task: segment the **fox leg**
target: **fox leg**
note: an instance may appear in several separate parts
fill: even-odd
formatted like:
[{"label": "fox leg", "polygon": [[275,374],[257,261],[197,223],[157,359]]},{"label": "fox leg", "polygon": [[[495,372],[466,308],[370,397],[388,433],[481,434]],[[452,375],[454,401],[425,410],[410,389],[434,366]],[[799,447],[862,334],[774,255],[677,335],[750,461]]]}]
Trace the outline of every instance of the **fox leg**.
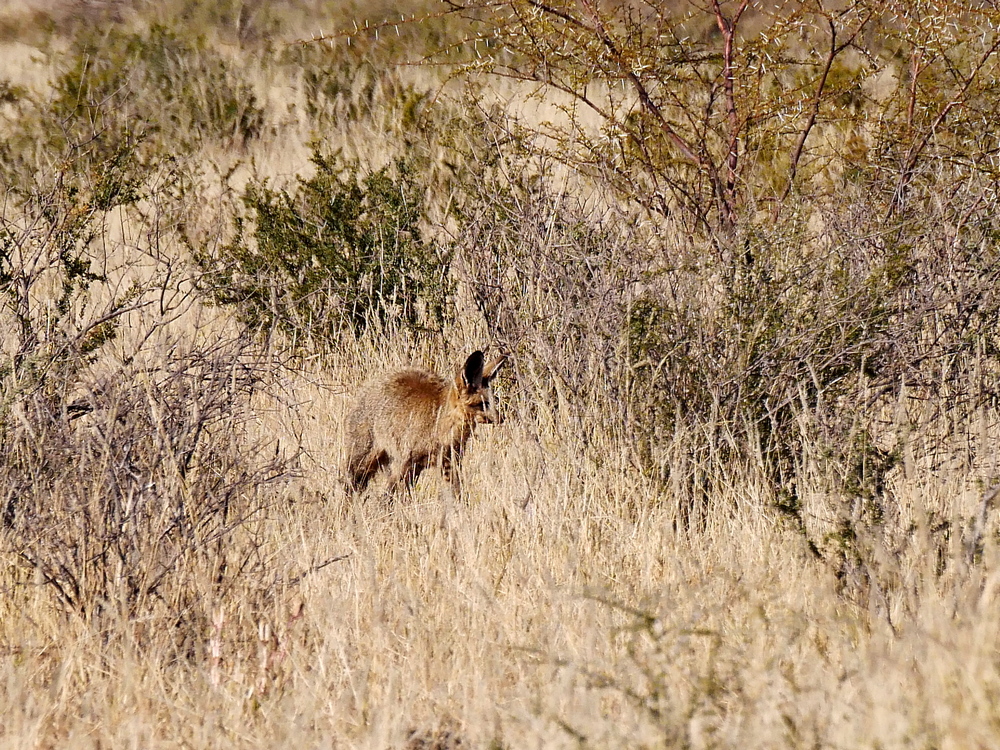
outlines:
[{"label": "fox leg", "polygon": [[411,456],[399,462],[393,469],[390,478],[387,489],[389,493],[392,493],[404,485],[411,489],[424,467],[424,462]]},{"label": "fox leg", "polygon": [[442,476],[450,485],[455,499],[459,498],[461,490],[461,485],[460,474],[458,467],[459,451],[453,447],[442,451],[439,464]]},{"label": "fox leg", "polygon": [[348,490],[353,493],[363,492],[373,477],[387,463],[387,457],[385,453],[370,452],[360,456],[352,456],[352,460],[348,464],[344,481]]}]

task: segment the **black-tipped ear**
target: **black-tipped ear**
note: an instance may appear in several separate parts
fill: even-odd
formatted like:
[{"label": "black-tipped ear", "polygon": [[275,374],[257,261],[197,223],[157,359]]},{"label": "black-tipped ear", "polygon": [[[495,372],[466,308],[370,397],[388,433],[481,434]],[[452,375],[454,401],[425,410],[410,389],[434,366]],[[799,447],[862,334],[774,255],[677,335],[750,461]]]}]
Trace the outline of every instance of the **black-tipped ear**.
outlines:
[{"label": "black-tipped ear", "polygon": [[466,386],[470,392],[482,389],[483,383],[483,376],[484,356],[482,352],[477,350],[470,355],[465,363],[463,375]]},{"label": "black-tipped ear", "polygon": [[483,376],[484,384],[488,384],[494,378],[498,371],[506,362],[508,358],[506,354],[501,354],[492,360],[490,364],[484,367]]}]

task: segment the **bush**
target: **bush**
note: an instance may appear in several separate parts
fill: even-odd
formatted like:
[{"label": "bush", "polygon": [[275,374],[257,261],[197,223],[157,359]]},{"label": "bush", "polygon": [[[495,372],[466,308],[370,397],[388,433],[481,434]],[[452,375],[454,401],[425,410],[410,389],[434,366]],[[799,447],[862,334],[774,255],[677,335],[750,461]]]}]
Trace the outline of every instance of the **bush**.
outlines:
[{"label": "bush", "polygon": [[[610,351],[620,341],[624,365],[606,369],[611,387],[573,392],[574,399],[620,398],[637,463],[676,494],[684,519],[713,502],[745,467],[820,550],[827,531],[860,554],[856,541],[902,532],[890,480],[899,465],[908,430],[921,433],[927,453],[947,452],[951,430],[983,406],[997,403],[996,373],[1000,370],[1000,305],[997,301],[997,171],[981,134],[985,113],[995,110],[1000,53],[995,10],[942,5],[929,14],[921,3],[902,1],[887,15],[863,2],[848,2],[834,13],[816,5],[774,11],[750,3],[681,3],[649,13],[624,5],[514,3],[502,12],[472,0],[460,4],[474,29],[485,26],[501,45],[473,50],[466,70],[505,76],[526,99],[551,93],[562,114],[543,121],[497,109],[490,116],[506,159],[514,149],[569,166],[595,194],[651,228],[626,260],[616,304],[597,305],[590,288],[581,307],[602,312],[577,327],[589,340],[577,351]],[[498,259],[492,272],[497,296],[518,297],[517,283],[525,284],[514,253]],[[833,506],[818,514],[802,507],[808,495],[824,494]],[[533,251],[552,260],[562,253],[544,240]],[[819,515],[830,519],[824,532],[805,528]],[[518,208],[528,226],[539,219]],[[571,239],[577,257],[590,257]]]},{"label": "bush", "polygon": [[449,255],[428,246],[421,238],[422,194],[406,161],[361,176],[358,164],[314,151],[315,175],[299,181],[297,193],[271,189],[264,183],[253,183],[245,190],[244,203],[249,215],[236,218],[235,237],[216,257],[196,252],[197,260],[206,273],[203,283],[219,304],[234,305],[242,319],[254,329],[279,329],[320,344],[334,342],[343,331],[359,333],[371,326],[438,327],[444,320],[448,297]]},{"label": "bush", "polygon": [[[96,241],[107,231],[107,212],[137,203],[145,190],[131,149],[122,148],[91,170],[67,158],[62,171],[48,187],[39,179],[29,197],[18,204],[12,199],[0,221],[0,319],[15,333],[0,368],[0,380],[8,401],[25,392],[59,392],[88,363],[90,356],[115,334],[122,317],[137,307],[138,287],[113,288],[100,269],[107,264],[95,252]],[[83,309],[93,295],[108,300],[87,314]],[[0,412],[0,424],[5,424],[10,415]]]},{"label": "bush", "polygon": [[[556,410],[578,428],[574,433],[586,445],[589,436],[609,433],[624,437],[635,406],[629,394],[628,367],[621,341],[632,293],[643,277],[642,267],[649,257],[633,227],[613,212],[602,217],[573,196],[555,191],[536,163],[511,159],[500,168],[487,157],[469,160],[458,191],[462,198],[455,215],[458,231],[455,244],[457,274],[485,327],[488,338],[512,350],[522,370],[534,384],[523,408]],[[599,405],[616,405],[609,411]]]},{"label": "bush", "polygon": [[4,425],[5,458],[0,462],[6,531],[2,540],[7,552],[24,566],[25,577],[45,584],[62,610],[97,623],[104,616],[134,618],[160,614],[189,635],[199,635],[208,618],[205,592],[224,586],[251,566],[255,548],[237,544],[245,525],[257,519],[267,504],[266,485],[287,473],[288,465],[273,455],[264,455],[242,437],[242,416],[261,369],[249,340],[216,343],[167,360],[153,372],[128,367],[73,403],[48,398],[41,392],[23,394],[18,402],[19,419]]},{"label": "bush", "polygon": [[[152,363],[146,345],[163,341],[164,332],[194,300],[189,286],[176,279],[176,261],[155,258],[166,222],[154,207],[144,216],[135,207],[142,200],[155,207],[171,187],[162,183],[153,188],[133,152],[124,148],[98,164],[67,159],[51,186],[38,178],[28,199],[7,202],[0,225],[0,326],[8,333],[0,358],[0,435],[5,449],[0,459],[0,546],[17,585],[42,585],[60,610],[96,624],[108,623],[104,616],[146,619],[162,615],[186,637],[196,635],[207,620],[207,592],[226,585],[252,565],[253,543],[241,536],[267,503],[264,487],[288,472],[288,462],[249,443],[242,429],[249,401],[270,366],[247,336],[169,347],[170,354]],[[132,222],[144,239],[127,247],[127,260],[120,266],[109,257],[123,249],[110,239],[109,218],[117,214],[122,223]]]},{"label": "bush", "polygon": [[5,161],[16,164],[40,147],[44,153],[61,153],[69,147],[94,156],[95,162],[105,161],[120,149],[141,146],[140,153],[146,158],[168,154],[175,156],[192,151],[210,140],[218,140],[230,147],[241,147],[260,134],[265,119],[252,86],[230,64],[199,41],[189,43],[164,26],[154,26],[144,33],[127,32],[115,27],[103,34],[92,32],[75,37],[64,71],[53,81],[53,97],[41,104],[20,101],[21,117]]}]

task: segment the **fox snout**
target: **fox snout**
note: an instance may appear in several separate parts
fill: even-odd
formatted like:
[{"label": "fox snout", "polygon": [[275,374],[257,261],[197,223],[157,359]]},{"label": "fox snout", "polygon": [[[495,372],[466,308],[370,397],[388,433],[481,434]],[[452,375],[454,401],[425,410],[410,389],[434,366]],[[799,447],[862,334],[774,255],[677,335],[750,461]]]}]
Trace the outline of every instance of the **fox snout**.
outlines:
[{"label": "fox snout", "polygon": [[401,484],[411,485],[427,465],[436,465],[451,483],[457,496],[459,490],[458,463],[467,442],[477,424],[500,424],[503,420],[497,409],[491,383],[507,358],[500,355],[487,365],[482,351],[476,351],[457,369],[452,383],[424,370],[400,370],[373,382],[362,391],[347,419],[345,485],[350,493],[363,491],[371,479],[383,468],[390,469],[390,490]]},{"label": "fox snout", "polygon": [[477,422],[485,424],[502,424],[504,421],[504,417],[497,409],[491,393],[490,398],[475,414],[475,418]]}]

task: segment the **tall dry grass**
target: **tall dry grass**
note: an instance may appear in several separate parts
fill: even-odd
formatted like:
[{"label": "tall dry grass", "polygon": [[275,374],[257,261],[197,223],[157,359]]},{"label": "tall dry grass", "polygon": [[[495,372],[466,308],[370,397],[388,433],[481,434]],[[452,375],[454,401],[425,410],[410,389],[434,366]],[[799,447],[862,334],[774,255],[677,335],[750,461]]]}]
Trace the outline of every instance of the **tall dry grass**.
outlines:
[{"label": "tall dry grass", "polygon": [[[4,203],[5,271],[17,272],[4,309],[0,561],[0,747],[336,747],[424,749],[558,747],[997,747],[1000,628],[998,547],[992,509],[1000,434],[996,405],[901,389],[879,403],[877,440],[901,459],[880,475],[885,518],[870,524],[861,492],[853,499],[834,475],[844,468],[830,447],[829,411],[853,405],[804,403],[794,413],[802,440],[795,482],[801,508],[789,515],[767,455],[742,448],[749,428],[716,410],[704,421],[663,420],[665,388],[629,355],[629,318],[649,292],[675,293],[681,307],[708,320],[716,278],[703,279],[680,239],[637,251],[654,234],[607,196],[545,190],[544,168],[502,152],[473,190],[447,178],[461,141],[402,144],[396,118],[412,93],[400,80],[350,75],[310,115],[302,70],[255,52],[253,27],[195,16],[246,47],[231,50],[261,101],[264,125],[240,145],[211,136],[142,183],[139,200],[106,189],[130,171],[94,170],[82,151],[63,161],[7,153]],[[437,329],[374,327],[311,348],[280,330],[255,336],[229,307],[213,305],[191,250],[216,252],[230,242],[243,184],[261,179],[289,188],[309,170],[309,142],[322,126],[324,137],[381,168],[391,153],[423,148],[434,211],[457,210],[462,222],[428,228],[435,241],[453,240],[453,317]],[[339,488],[343,426],[353,392],[372,374],[412,363],[445,373],[483,346],[509,347],[515,356],[494,386],[505,423],[478,430],[463,462],[463,496],[457,503],[433,470],[393,502],[349,502]],[[48,57],[0,73],[18,86],[23,109],[5,103],[5,134],[43,110],[68,40],[54,34]],[[64,236],[108,278],[75,282],[66,306],[54,302],[75,267],[50,239]],[[144,24],[143,6],[118,3],[123,24]],[[505,135],[486,117],[473,122],[496,146]],[[661,269],[669,260],[681,285],[665,291]],[[341,63],[311,52],[330,77]],[[50,202],[25,201],[25,183]],[[27,257],[46,273],[28,274]]]},{"label": "tall dry grass", "polygon": [[[302,742],[310,746],[419,747],[413,733],[444,746],[570,746],[581,742],[627,746],[992,746],[995,726],[996,576],[992,541],[976,566],[953,565],[942,575],[932,530],[917,527],[910,556],[876,560],[894,585],[844,593],[830,568],[812,558],[796,531],[781,523],[747,471],[734,466],[731,486],[694,531],[678,532],[672,499],[630,466],[627,448],[605,436],[590,437],[605,457],[601,466],[585,458],[579,434],[558,417],[547,423],[516,409],[504,425],[480,433],[465,463],[465,502],[454,504],[432,473],[389,509],[377,503],[349,507],[334,488],[345,394],[360,373],[333,367],[288,381],[288,401],[261,400],[258,444],[289,443],[306,451],[301,476],[275,492],[263,512],[226,543],[253,550],[249,571],[216,588],[209,570],[193,566],[184,589],[201,592],[206,622],[186,629],[149,610],[142,617],[106,616],[99,628],[57,609],[42,582],[7,572],[3,603],[5,746],[271,746]],[[951,518],[960,499],[975,502],[962,472],[945,471],[932,478],[901,480],[896,496],[910,508],[937,501]],[[398,354],[374,347],[365,354],[372,363],[392,363]],[[538,386],[522,376],[510,389]],[[962,549],[945,549],[947,559],[962,558]]]}]

